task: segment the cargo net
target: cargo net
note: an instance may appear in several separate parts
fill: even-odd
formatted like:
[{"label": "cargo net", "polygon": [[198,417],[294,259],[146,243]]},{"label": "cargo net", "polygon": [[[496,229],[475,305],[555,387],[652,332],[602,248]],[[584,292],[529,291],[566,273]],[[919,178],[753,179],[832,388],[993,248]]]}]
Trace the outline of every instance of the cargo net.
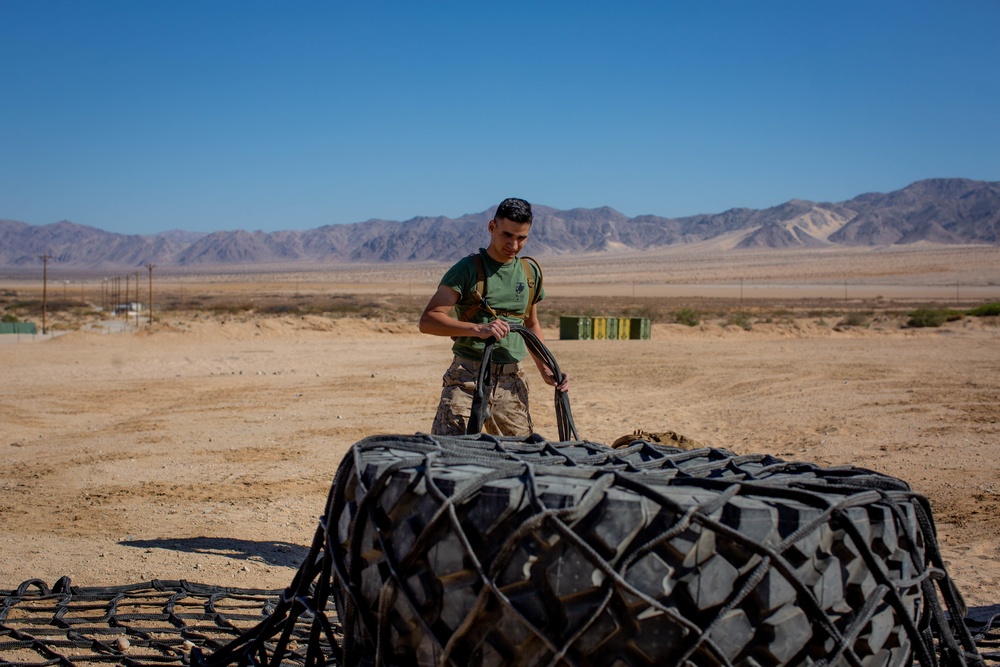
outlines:
[{"label": "cargo net", "polygon": [[[212,651],[228,644],[272,615],[283,591],[219,587],[182,581],[161,580],[113,587],[78,587],[65,576],[51,587],[38,579],[24,582],[15,590],[0,590],[0,665],[38,666],[47,665],[188,665],[191,650]],[[307,647],[311,618],[304,614],[295,620],[283,661],[287,665],[305,664],[305,654],[299,649]]]},{"label": "cargo net", "polygon": [[311,550],[289,587],[280,593],[204,587],[173,581],[119,589],[45,588],[31,582],[7,596],[0,614],[0,664],[46,664],[343,665],[548,665],[552,666],[715,665],[921,665],[925,667],[1000,664],[996,646],[1000,633],[993,617],[965,624],[966,607],[943,566],[927,501],[899,480],[862,469],[786,462],[766,455],[739,456],[722,449],[683,450],[639,440],[615,449],[600,444],[475,436],[448,437],[376,436],[356,443],[337,471]]}]

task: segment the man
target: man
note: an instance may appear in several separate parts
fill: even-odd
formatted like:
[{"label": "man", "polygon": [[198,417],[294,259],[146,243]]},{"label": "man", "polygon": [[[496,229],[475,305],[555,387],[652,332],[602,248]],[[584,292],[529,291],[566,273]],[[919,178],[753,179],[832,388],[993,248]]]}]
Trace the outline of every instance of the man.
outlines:
[{"label": "man", "polygon": [[[528,388],[520,362],[529,351],[519,334],[509,335],[511,324],[522,324],[544,342],[537,312],[537,302],[544,298],[540,267],[517,257],[527,241],[533,220],[531,205],[523,199],[509,198],[502,202],[488,225],[490,240],[488,247],[461,260],[448,270],[421,315],[418,329],[423,333],[454,338],[454,360],[444,375],[441,399],[432,429],[433,435],[464,435],[471,408],[474,390],[486,339],[497,338],[492,355],[494,383],[490,397],[489,416],[484,425],[486,431],[497,435],[528,436],[534,431],[528,407]],[[541,360],[531,355],[546,384],[557,386],[552,370]],[[564,373],[558,391],[568,391],[568,374]],[[478,306],[484,296],[489,308]],[[484,294],[478,294],[481,275]],[[526,264],[531,275],[526,275]]]}]

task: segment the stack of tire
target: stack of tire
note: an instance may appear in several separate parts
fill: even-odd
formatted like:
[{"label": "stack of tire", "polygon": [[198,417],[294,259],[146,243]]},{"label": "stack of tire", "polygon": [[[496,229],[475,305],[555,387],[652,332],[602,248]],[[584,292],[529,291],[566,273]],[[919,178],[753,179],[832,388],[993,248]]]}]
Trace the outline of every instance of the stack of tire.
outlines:
[{"label": "stack of tire", "polygon": [[[332,560],[335,604],[345,633],[342,657],[347,665],[607,666],[730,665],[754,666],[939,664],[930,637],[933,618],[944,619],[935,587],[948,578],[934,558],[934,533],[926,500],[898,479],[855,467],[820,467],[761,455],[739,456],[722,449],[683,450],[639,440],[616,449],[585,441],[554,443],[540,438],[514,439],[484,435],[455,437],[375,436],[357,443],[339,468],[326,513],[327,549]],[[948,589],[954,607],[962,606],[955,590]]]}]

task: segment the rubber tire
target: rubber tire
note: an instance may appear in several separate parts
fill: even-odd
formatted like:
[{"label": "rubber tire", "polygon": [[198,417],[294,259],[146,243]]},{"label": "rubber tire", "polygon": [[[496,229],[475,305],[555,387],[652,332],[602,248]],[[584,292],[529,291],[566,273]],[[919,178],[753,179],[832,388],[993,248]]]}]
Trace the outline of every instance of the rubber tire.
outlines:
[{"label": "rubber tire", "polygon": [[589,442],[558,443],[487,436],[437,437],[419,436],[373,436],[356,444],[339,469],[327,514],[335,573],[333,595],[345,633],[344,659],[348,665],[592,665],[599,666],[860,664],[866,666],[912,664],[914,643],[926,629],[924,590],[918,582],[928,569],[918,512],[927,512],[924,499],[899,480],[855,467],[822,468],[763,455],[739,456],[723,449],[682,450],[641,441],[617,450]]}]

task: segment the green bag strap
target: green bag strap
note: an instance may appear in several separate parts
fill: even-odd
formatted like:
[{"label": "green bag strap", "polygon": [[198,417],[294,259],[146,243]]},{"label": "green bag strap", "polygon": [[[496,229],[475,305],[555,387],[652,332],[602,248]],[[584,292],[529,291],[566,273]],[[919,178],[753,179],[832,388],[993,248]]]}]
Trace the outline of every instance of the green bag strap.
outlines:
[{"label": "green bag strap", "polygon": [[470,255],[474,261],[477,277],[477,282],[476,287],[471,294],[475,300],[466,310],[460,313],[458,319],[462,321],[472,321],[475,316],[483,307],[485,300],[486,283],[485,266],[482,257],[478,252]]},{"label": "green bag strap", "polygon": [[[539,263],[532,257],[527,256],[520,258],[529,288],[526,314],[537,301],[537,298],[541,292],[543,274]],[[532,265],[536,271],[537,269],[538,278],[537,290],[536,287],[535,272],[532,268]]]}]

